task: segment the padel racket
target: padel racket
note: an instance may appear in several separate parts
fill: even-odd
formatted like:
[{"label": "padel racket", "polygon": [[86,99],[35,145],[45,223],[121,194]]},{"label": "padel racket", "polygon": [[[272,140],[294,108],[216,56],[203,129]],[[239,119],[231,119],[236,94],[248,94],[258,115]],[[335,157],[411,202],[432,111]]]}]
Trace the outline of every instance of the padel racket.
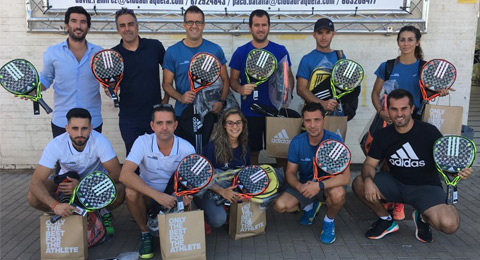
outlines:
[{"label": "padel racket", "polygon": [[[78,209],[74,212],[80,215],[85,215],[89,211],[101,209],[106,207],[115,201],[117,192],[116,191],[116,187],[114,183],[106,173],[99,171],[95,171],[90,173],[81,180],[75,189],[69,203]],[[57,222],[61,217],[57,215],[50,217],[51,224]]]},{"label": "padel racket", "polygon": [[[436,140],[433,147],[433,156],[436,167],[443,177],[447,188],[447,194],[446,203],[450,205],[454,204],[458,202],[457,189],[457,185],[460,178],[457,173],[465,168],[470,168],[474,161],[476,153],[476,146],[474,142],[466,137],[458,136],[445,136]],[[449,176],[456,176],[451,180]]]},{"label": "padel racket", "polygon": [[[41,85],[38,73],[34,66],[28,61],[24,59],[14,59],[3,66],[0,70],[0,83],[6,90],[15,95],[19,97],[27,98],[35,102],[37,102],[43,107],[47,114],[51,113],[53,111],[45,102],[42,98],[41,91]],[[35,91],[35,95],[30,95],[31,91]],[[34,114],[39,114],[39,111],[34,110]]]},{"label": "padel racket", "polygon": [[[327,139],[320,143],[315,154],[313,165],[313,176],[314,180],[319,181],[334,177],[336,175],[342,172],[350,165],[351,159],[351,154],[347,146],[339,141],[331,139]],[[319,176],[318,169],[325,173],[323,176]]]},{"label": "padel racket", "polygon": [[119,101],[117,95],[119,89],[119,85],[123,78],[124,65],[123,58],[120,53],[114,50],[110,49],[106,49],[96,53],[91,60],[91,68],[94,75],[98,82],[106,89],[107,89],[113,102],[115,107],[119,107]]},{"label": "padel racket", "polygon": [[[188,74],[190,82],[191,90],[192,92],[196,93],[205,88],[213,84],[220,77],[222,65],[218,58],[209,53],[201,52],[193,56],[190,62]],[[193,106],[194,113],[193,120],[193,131],[195,135],[195,146],[197,154],[201,154],[202,150],[202,135],[200,130],[203,125],[199,112],[194,104]]]},{"label": "padel racket", "polygon": [[341,104],[339,99],[344,96],[354,91],[356,87],[358,87],[362,81],[364,77],[364,71],[361,65],[356,62],[352,60],[346,59],[341,59],[336,62],[333,68],[330,80],[332,93],[333,97],[339,101],[338,110],[339,112],[343,111]]},{"label": "padel racket", "polygon": [[312,72],[309,78],[308,87],[309,91],[313,93],[316,97],[322,100],[327,100],[331,98],[331,85],[329,81],[329,80],[331,76],[331,72],[326,70],[322,67],[316,67]]},{"label": "padel racket", "polygon": [[424,107],[427,103],[436,97],[440,95],[440,91],[443,89],[449,89],[454,83],[456,79],[457,73],[456,69],[453,64],[445,60],[441,59],[432,59],[424,64],[421,71],[420,78],[420,88],[422,95],[423,100],[421,106],[418,111],[418,114],[421,115]]},{"label": "padel racket", "polygon": [[259,166],[255,165],[249,165],[251,166],[246,166],[235,175],[232,185],[239,191],[239,195],[244,198],[248,199],[256,195],[262,194],[267,188],[269,184],[269,180],[267,172]]},{"label": "padel racket", "polygon": [[[258,91],[257,87],[261,84],[267,81],[274,72],[277,67],[277,60],[273,54],[268,51],[261,49],[253,49],[248,53],[246,61],[245,72],[248,85],[251,83],[253,78],[256,82],[254,84],[256,85],[253,92],[253,100],[258,100]],[[244,96],[242,100],[244,100],[248,97]]]},{"label": "padel racket", "polygon": [[279,113],[279,112],[275,107],[266,105],[260,104],[254,102],[250,104],[250,110],[255,113],[265,116],[272,117],[277,117]]},{"label": "padel racket", "polygon": [[182,159],[178,166],[176,171],[174,174],[174,193],[177,197],[177,211],[184,211],[183,200],[182,196],[191,195],[197,193],[204,188],[211,182],[214,177],[214,169],[210,162],[204,157],[200,155],[196,154],[191,154]]}]

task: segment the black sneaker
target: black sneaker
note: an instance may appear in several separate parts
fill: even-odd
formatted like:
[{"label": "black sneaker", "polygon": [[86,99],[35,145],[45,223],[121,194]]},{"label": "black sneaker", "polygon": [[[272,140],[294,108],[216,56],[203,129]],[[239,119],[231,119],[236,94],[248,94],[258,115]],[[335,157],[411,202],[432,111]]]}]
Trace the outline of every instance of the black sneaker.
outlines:
[{"label": "black sneaker", "polygon": [[422,221],[420,217],[420,213],[416,210],[412,213],[412,217],[416,227],[415,235],[418,240],[425,243],[429,243],[433,241],[432,232],[430,226],[426,223]]},{"label": "black sneaker", "polygon": [[389,221],[380,218],[375,222],[373,223],[371,227],[366,233],[366,237],[370,239],[380,239],[384,237],[384,236],[388,234],[399,230],[399,226],[398,225],[393,219]]}]

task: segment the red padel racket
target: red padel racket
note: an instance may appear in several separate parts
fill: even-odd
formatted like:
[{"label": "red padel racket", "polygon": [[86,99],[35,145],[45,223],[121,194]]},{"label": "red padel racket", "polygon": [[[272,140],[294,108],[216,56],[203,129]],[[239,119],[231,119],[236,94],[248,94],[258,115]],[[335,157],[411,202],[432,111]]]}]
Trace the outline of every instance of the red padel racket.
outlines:
[{"label": "red padel racket", "polygon": [[[205,88],[213,84],[220,77],[222,65],[218,58],[213,55],[209,53],[201,52],[194,55],[190,62],[189,67],[188,75],[190,81],[191,91],[196,93]],[[194,104],[193,106],[194,111],[193,122],[193,131],[195,135],[195,143],[196,153],[201,154],[202,152],[202,135],[200,130],[203,125],[200,115]]]},{"label": "red padel racket", "polygon": [[[342,172],[350,165],[351,159],[351,154],[349,150],[346,145],[336,140],[331,139],[327,139],[320,143],[315,154],[313,165],[313,176],[314,180],[319,181],[334,177],[336,175]],[[319,176],[318,169],[325,173],[323,176]]]},{"label": "red padel racket", "polygon": [[114,50],[110,49],[106,49],[96,53],[92,58],[91,63],[91,68],[94,75],[97,80],[104,88],[108,90],[110,96],[114,102],[114,107],[119,107],[119,101],[117,95],[119,89],[119,85],[123,77],[124,65],[123,58],[120,53]]}]

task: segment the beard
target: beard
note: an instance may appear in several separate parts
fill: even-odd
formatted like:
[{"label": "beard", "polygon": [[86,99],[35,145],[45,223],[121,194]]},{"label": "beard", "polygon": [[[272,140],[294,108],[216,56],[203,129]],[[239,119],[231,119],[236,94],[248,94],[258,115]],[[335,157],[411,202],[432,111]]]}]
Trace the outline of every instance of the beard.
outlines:
[{"label": "beard", "polygon": [[[78,137],[72,138],[71,139],[72,143],[77,146],[81,146],[85,145],[89,138],[89,137],[84,138],[83,136],[76,136]],[[80,137],[80,139],[78,138]]]},{"label": "beard", "polygon": [[[69,28],[68,30],[68,34],[69,36],[73,41],[80,42],[86,39],[87,32],[80,29],[73,30]],[[76,30],[77,31],[79,31],[84,32],[79,36],[75,35]]]}]

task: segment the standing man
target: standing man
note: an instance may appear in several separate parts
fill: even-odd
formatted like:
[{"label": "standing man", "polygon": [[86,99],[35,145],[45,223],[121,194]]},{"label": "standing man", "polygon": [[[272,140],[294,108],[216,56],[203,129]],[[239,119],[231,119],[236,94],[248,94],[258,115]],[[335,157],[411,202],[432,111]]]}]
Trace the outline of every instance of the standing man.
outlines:
[{"label": "standing man", "polygon": [[[164,90],[168,95],[176,100],[175,107],[175,113],[178,118],[179,126],[175,133],[179,136],[194,144],[195,142],[192,119],[193,113],[193,105],[196,95],[190,88],[190,82],[188,76],[189,64],[192,57],[199,52],[206,52],[212,54],[220,60],[222,67],[220,78],[222,82],[221,99],[217,102],[213,104],[212,113],[208,113],[204,118],[203,125],[201,129],[203,137],[203,147],[208,142],[215,122],[219,113],[226,104],[226,99],[228,94],[229,86],[228,74],[225,65],[227,61],[222,48],[218,45],[212,42],[202,38],[204,27],[205,29],[205,19],[203,11],[196,6],[192,5],[184,12],[184,21],[183,25],[186,32],[186,38],[168,48],[165,57],[163,72],[163,86]],[[175,88],[172,86],[175,80]]]},{"label": "standing man", "polygon": [[[376,132],[374,140],[363,165],[361,175],[354,179],[352,187],[357,197],[373,210],[378,219],[365,234],[368,239],[380,239],[390,233],[397,231],[399,227],[396,222],[384,207],[381,201],[410,204],[415,208],[412,217],[416,228],[415,235],[420,242],[433,242],[431,227],[448,234],[456,233],[460,221],[458,212],[454,206],[445,204],[446,194],[442,187],[438,171],[435,166],[432,148],[436,139],[440,138],[442,135],[436,127],[424,122],[415,120],[411,117],[414,110],[414,96],[406,89],[396,89],[387,96],[388,117],[392,120],[392,124]],[[376,172],[375,167],[386,158],[390,172]],[[458,175],[463,179],[467,179],[473,172],[472,168],[461,169]]]},{"label": "standing man", "polygon": [[304,215],[300,220],[300,224],[305,225],[311,225],[321,206],[320,201],[326,201],[327,211],[322,224],[321,242],[325,244],[330,244],[334,242],[336,238],[335,231],[335,224],[334,219],[345,202],[346,193],[345,186],[350,182],[350,168],[348,167],[336,176],[319,182],[313,182],[313,159],[320,143],[327,139],[332,139],[343,142],[340,136],[334,133],[328,131],[323,128],[324,122],[325,111],[321,105],[317,103],[307,103],[302,110],[303,122],[307,131],[294,137],[289,145],[287,170],[285,176],[286,180],[289,185],[284,192],[274,203],[274,209],[280,213],[289,212],[294,212],[300,209],[304,209]]},{"label": "standing man", "polygon": [[[128,208],[140,229],[142,233],[139,253],[141,258],[152,258],[154,254],[152,242],[152,235],[148,232],[147,225],[147,204],[151,199],[163,206],[167,208],[175,207],[176,197],[170,195],[165,193],[168,184],[180,161],[186,156],[195,152],[193,146],[183,139],[174,135],[174,132],[178,125],[173,107],[169,104],[162,104],[155,107],[152,114],[151,127],[154,133],[140,136],[135,142],[130,153],[126,159],[121,171],[120,180],[126,187],[126,199]],[[140,170],[140,176],[135,173],[138,167]],[[185,205],[189,204],[190,198],[184,197],[188,200]]]},{"label": "standing man", "polygon": [[268,81],[257,86],[258,92],[258,100],[254,101],[252,93],[255,86],[254,84],[248,84],[245,72],[245,66],[248,53],[254,49],[265,49],[274,55],[278,61],[282,60],[286,55],[288,60],[289,70],[288,84],[292,87],[294,83],[293,76],[290,68],[291,64],[289,55],[287,49],[283,46],[268,40],[270,24],[270,18],[268,13],[263,10],[257,9],[250,14],[249,19],[249,29],[253,40],[236,49],[229,64],[230,68],[230,84],[232,89],[243,96],[246,96],[245,101],[242,97],[241,106],[241,110],[246,117],[248,122],[248,127],[249,145],[251,149],[251,163],[257,165],[260,151],[264,149],[266,145],[266,130],[265,117],[255,113],[250,110],[250,106],[253,102],[269,106],[273,106],[270,100],[268,92]]},{"label": "standing man", "polygon": [[124,76],[120,86],[120,101],[119,123],[120,131],[126,147],[126,155],[128,156],[131,148],[137,137],[146,133],[153,133],[150,124],[153,105],[163,103],[168,103],[168,95],[162,100],[161,94],[159,66],[163,64],[165,50],[161,42],[157,40],[141,38],[138,34],[139,27],[134,10],[123,8],[116,12],[115,19],[118,32],[122,38],[119,44],[112,48],[122,55],[124,62]]},{"label": "standing man", "polygon": [[103,48],[86,41],[86,36],[91,25],[91,18],[84,8],[80,6],[69,7],[65,15],[65,29],[68,34],[68,38],[63,42],[50,47],[44,52],[43,59],[43,68],[40,74],[40,79],[43,89],[49,89],[53,82],[54,96],[54,107],[51,125],[53,137],[60,135],[67,130],[63,127],[67,126],[66,115],[69,110],[75,107],[79,107],[87,109],[91,113],[93,129],[98,132],[102,132],[101,100],[98,81],[95,78],[90,67],[90,63],[92,56]]},{"label": "standing man", "polygon": [[[329,18],[321,18],[315,22],[313,36],[316,42],[316,48],[302,58],[300,62],[297,74],[297,94],[304,99],[306,103],[319,103],[329,112],[333,111],[337,108],[338,102],[333,98],[330,81],[330,75],[334,65],[338,60],[346,58],[341,50],[334,51],[330,45],[335,35],[334,24]],[[343,110],[342,116],[347,116],[349,121],[355,116],[358,103],[358,96],[361,90],[359,87],[352,92],[340,98]],[[310,78],[312,73],[315,69],[320,70],[319,74],[310,83]]]},{"label": "standing man", "polygon": [[[60,196],[53,195],[62,193],[67,196],[71,196],[79,181],[89,173],[95,171],[102,171],[107,172],[109,176],[115,183],[117,191],[117,197],[114,203],[107,208],[111,210],[121,205],[124,200],[124,186],[119,182],[119,178],[121,167],[111,144],[106,137],[96,131],[92,131],[91,116],[87,110],[82,108],[73,108],[66,115],[67,120],[66,133],[62,134],[51,140],[44,150],[41,158],[32,176],[27,197],[28,201],[32,207],[46,212],[51,211],[62,217],[70,216],[74,207],[63,201]],[[101,210],[103,221],[108,234],[113,235],[114,231],[112,224],[112,217],[110,213],[104,210]],[[60,170],[53,179],[50,175],[57,161],[59,162]],[[73,178],[74,175],[80,178]]]}]

